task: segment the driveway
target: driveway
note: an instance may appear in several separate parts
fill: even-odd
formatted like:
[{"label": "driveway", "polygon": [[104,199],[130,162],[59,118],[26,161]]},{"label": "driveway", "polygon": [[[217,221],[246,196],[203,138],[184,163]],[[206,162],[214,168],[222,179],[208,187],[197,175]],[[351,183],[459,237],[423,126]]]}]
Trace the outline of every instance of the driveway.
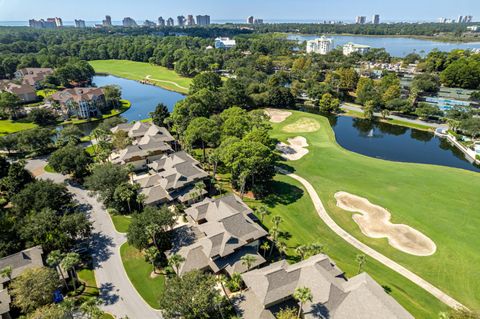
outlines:
[{"label": "driveway", "polygon": [[[94,271],[97,284],[100,290],[100,297],[104,302],[102,309],[118,318],[143,319],[158,318],[162,318],[161,313],[148,305],[137,292],[129,280],[122,263],[120,253],[120,246],[127,241],[125,234],[121,234],[116,231],[109,215],[97,199],[88,195],[88,191],[80,187],[68,185],[68,189],[74,196],[77,201],[87,209],[89,216],[93,223],[93,229],[91,246],[94,263]],[[58,183],[64,182],[66,178],[62,174],[44,172],[44,168],[47,163],[45,158],[28,161],[26,168],[32,172],[37,178],[44,179],[50,179]]]}]

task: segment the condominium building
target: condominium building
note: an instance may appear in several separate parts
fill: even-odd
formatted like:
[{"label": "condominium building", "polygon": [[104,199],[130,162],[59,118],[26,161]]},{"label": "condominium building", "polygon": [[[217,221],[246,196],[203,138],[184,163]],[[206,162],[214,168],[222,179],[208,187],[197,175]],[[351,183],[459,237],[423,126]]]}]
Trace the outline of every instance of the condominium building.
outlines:
[{"label": "condominium building", "polygon": [[180,26],[184,26],[186,22],[186,20],[185,18],[182,14],[181,16],[177,16],[177,25]]},{"label": "condominium building", "polygon": [[354,23],[359,24],[365,24],[366,22],[366,16],[357,16],[355,21],[357,21]]},{"label": "condominium building", "polygon": [[78,28],[85,28],[86,26],[85,21],[80,19],[81,20],[75,20],[75,27]]},{"label": "condominium building", "polygon": [[367,53],[370,49],[371,47],[366,45],[356,44],[349,42],[343,46],[343,54],[346,56],[348,56],[353,53],[357,53],[362,54]]},{"label": "condominium building", "polygon": [[197,25],[202,26],[210,25],[210,16],[208,15],[197,15],[196,18]]},{"label": "condominium building", "polygon": [[165,24],[165,20],[161,17],[159,17],[158,20],[158,26],[160,27],[164,27],[166,23]]},{"label": "condominium building", "polygon": [[374,16],[373,14],[372,20],[372,24],[379,24],[380,22],[380,16],[379,14],[375,14]]},{"label": "condominium building", "polygon": [[135,20],[129,17],[125,17],[123,20],[123,26],[126,27],[134,27],[138,26]]},{"label": "condominium building", "polygon": [[8,92],[15,95],[20,99],[22,103],[29,103],[34,102],[38,100],[35,89],[31,86],[27,84],[18,84],[14,82],[6,80],[0,80],[0,92]]},{"label": "condominium building", "polygon": [[322,37],[312,40],[307,41],[306,50],[307,53],[314,53],[324,55],[330,52],[334,47],[334,43],[333,39],[322,36]]},{"label": "condominium building", "polygon": [[187,16],[187,20],[186,22],[188,26],[194,26],[195,24],[195,20],[193,16],[193,14],[192,16],[191,14]]},{"label": "condominium building", "polygon": [[254,24],[263,24],[264,22],[264,20],[259,18],[258,19],[254,19]]},{"label": "condominium building", "polygon": [[100,110],[105,104],[105,98],[103,90],[104,89],[91,87],[89,88],[80,88],[67,89],[56,93],[49,97],[49,100],[59,105],[64,113],[68,117],[75,116],[79,118],[86,118],[97,117],[101,114]]},{"label": "condominium building", "polygon": [[220,49],[228,49],[232,48],[236,46],[236,41],[227,37],[220,37],[215,39],[215,48]]},{"label": "condominium building", "polygon": [[458,16],[458,17],[456,22],[459,23],[463,23],[463,16],[462,15]]},{"label": "condominium building", "polygon": [[174,26],[174,19],[170,17],[170,18],[167,19],[167,24],[166,22],[167,26]]},{"label": "condominium building", "polygon": [[144,27],[153,28],[157,27],[156,26],[155,22],[149,20],[145,20],[143,24]]},{"label": "condominium building", "polygon": [[51,75],[55,72],[50,68],[23,68],[16,71],[14,75],[15,75],[16,80],[21,81],[22,84],[30,85],[32,87],[37,90],[41,89],[43,82],[47,76]]},{"label": "condominium building", "polygon": [[254,22],[254,17],[253,16],[249,16],[247,19],[247,23],[249,24],[253,24]]},{"label": "condominium building", "polygon": [[[54,29],[58,27],[57,23],[61,23],[61,19],[59,18],[48,18],[47,20],[41,19],[42,20],[37,20],[33,19],[29,20],[29,25],[31,28],[40,29]],[[59,19],[58,21],[55,19]],[[63,25],[62,23],[60,26]]]},{"label": "condominium building", "polygon": [[57,17],[55,17],[54,20],[57,28],[63,27],[63,22],[61,18]]},{"label": "condominium building", "polygon": [[102,21],[102,25],[105,27],[110,27],[112,26],[112,22],[111,17],[112,16],[106,15],[105,20]]}]

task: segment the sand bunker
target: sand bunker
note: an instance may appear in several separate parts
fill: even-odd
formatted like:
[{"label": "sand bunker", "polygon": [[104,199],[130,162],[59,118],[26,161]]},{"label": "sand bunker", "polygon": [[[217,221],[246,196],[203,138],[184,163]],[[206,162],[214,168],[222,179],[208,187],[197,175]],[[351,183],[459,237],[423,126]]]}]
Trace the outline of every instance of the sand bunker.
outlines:
[{"label": "sand bunker", "polygon": [[267,108],[266,110],[265,108],[265,113],[270,117],[270,121],[274,123],[280,123],[284,121],[287,118],[292,115],[292,112],[277,109]]},{"label": "sand bunker", "polygon": [[299,119],[295,122],[291,124],[284,126],[282,130],[286,132],[295,133],[305,133],[314,132],[320,129],[320,123],[313,119],[304,117]]},{"label": "sand bunker", "polygon": [[370,203],[367,199],[344,192],[338,192],[334,195],[337,201],[337,206],[347,211],[361,213],[352,215],[353,220],[357,223],[364,235],[373,238],[387,238],[390,245],[395,248],[406,253],[418,256],[428,256],[434,254],[436,250],[436,245],[432,240],[412,227],[402,224],[393,224],[390,222],[391,214],[384,208]]},{"label": "sand bunker", "polygon": [[278,151],[280,151],[282,157],[288,160],[298,160],[307,154],[309,150],[305,148],[309,146],[308,145],[307,140],[303,137],[299,136],[294,138],[287,139],[288,144],[282,143],[278,143],[276,147]]}]

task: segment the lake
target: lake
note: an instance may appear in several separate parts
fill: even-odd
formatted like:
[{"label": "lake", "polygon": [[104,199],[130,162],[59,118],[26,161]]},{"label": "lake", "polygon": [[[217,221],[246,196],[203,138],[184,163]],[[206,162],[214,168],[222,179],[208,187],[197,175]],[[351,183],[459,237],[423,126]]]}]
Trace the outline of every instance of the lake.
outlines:
[{"label": "lake", "polygon": [[[122,98],[130,101],[132,104],[131,108],[122,114],[121,116],[125,118],[130,122],[145,119],[150,117],[149,113],[154,111],[157,104],[161,102],[168,106],[170,113],[176,103],[185,97],[181,94],[174,92],[152,85],[142,84],[139,82],[122,78],[109,75],[107,76],[97,76],[99,75],[93,77],[92,83],[98,87],[109,85],[117,85],[121,87],[122,93]],[[92,123],[86,123],[79,125],[80,128],[83,132],[88,133],[92,131],[98,124],[98,122],[94,122]]]},{"label": "lake", "polygon": [[433,133],[380,122],[371,122],[367,120],[344,116],[330,118],[331,125],[335,133],[336,139],[339,145],[348,150],[368,156],[393,161],[418,163],[440,165],[464,169],[477,172],[480,172],[480,166],[476,166],[468,161],[462,152],[450,144],[446,139],[442,139],[434,135]]},{"label": "lake", "polygon": [[[400,37],[355,36],[339,35],[326,35],[330,38],[333,38],[335,46],[342,46],[349,42],[366,45],[376,48],[385,48],[392,56],[403,57],[410,53],[414,52],[425,55],[434,49],[438,49],[442,51],[450,51],[454,49],[471,49],[480,48],[480,42],[470,43],[461,43],[439,42],[434,41]],[[317,35],[301,35],[291,34],[286,37],[290,40],[305,41],[311,40],[320,37]]]}]

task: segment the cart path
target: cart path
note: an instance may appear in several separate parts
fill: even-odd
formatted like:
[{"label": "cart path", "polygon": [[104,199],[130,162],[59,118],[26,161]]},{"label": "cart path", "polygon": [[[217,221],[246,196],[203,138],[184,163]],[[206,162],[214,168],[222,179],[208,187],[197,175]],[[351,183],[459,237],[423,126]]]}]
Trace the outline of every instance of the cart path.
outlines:
[{"label": "cart path", "polygon": [[401,275],[408,279],[434,296],[447,305],[452,308],[467,308],[459,302],[419,276],[392,260],[361,242],[355,238],[339,226],[330,216],[325,209],[322,202],[313,186],[306,180],[300,176],[289,172],[281,168],[277,168],[278,172],[294,179],[301,183],[306,189],[320,218],[324,221],[327,226],[343,239],[366,255],[374,259]]},{"label": "cart path", "polygon": [[185,90],[189,90],[189,88],[182,86],[175,82],[166,80],[160,80],[151,78],[151,75],[146,75],[146,77],[145,77],[147,80],[154,81],[158,82],[171,84],[177,87]]}]

